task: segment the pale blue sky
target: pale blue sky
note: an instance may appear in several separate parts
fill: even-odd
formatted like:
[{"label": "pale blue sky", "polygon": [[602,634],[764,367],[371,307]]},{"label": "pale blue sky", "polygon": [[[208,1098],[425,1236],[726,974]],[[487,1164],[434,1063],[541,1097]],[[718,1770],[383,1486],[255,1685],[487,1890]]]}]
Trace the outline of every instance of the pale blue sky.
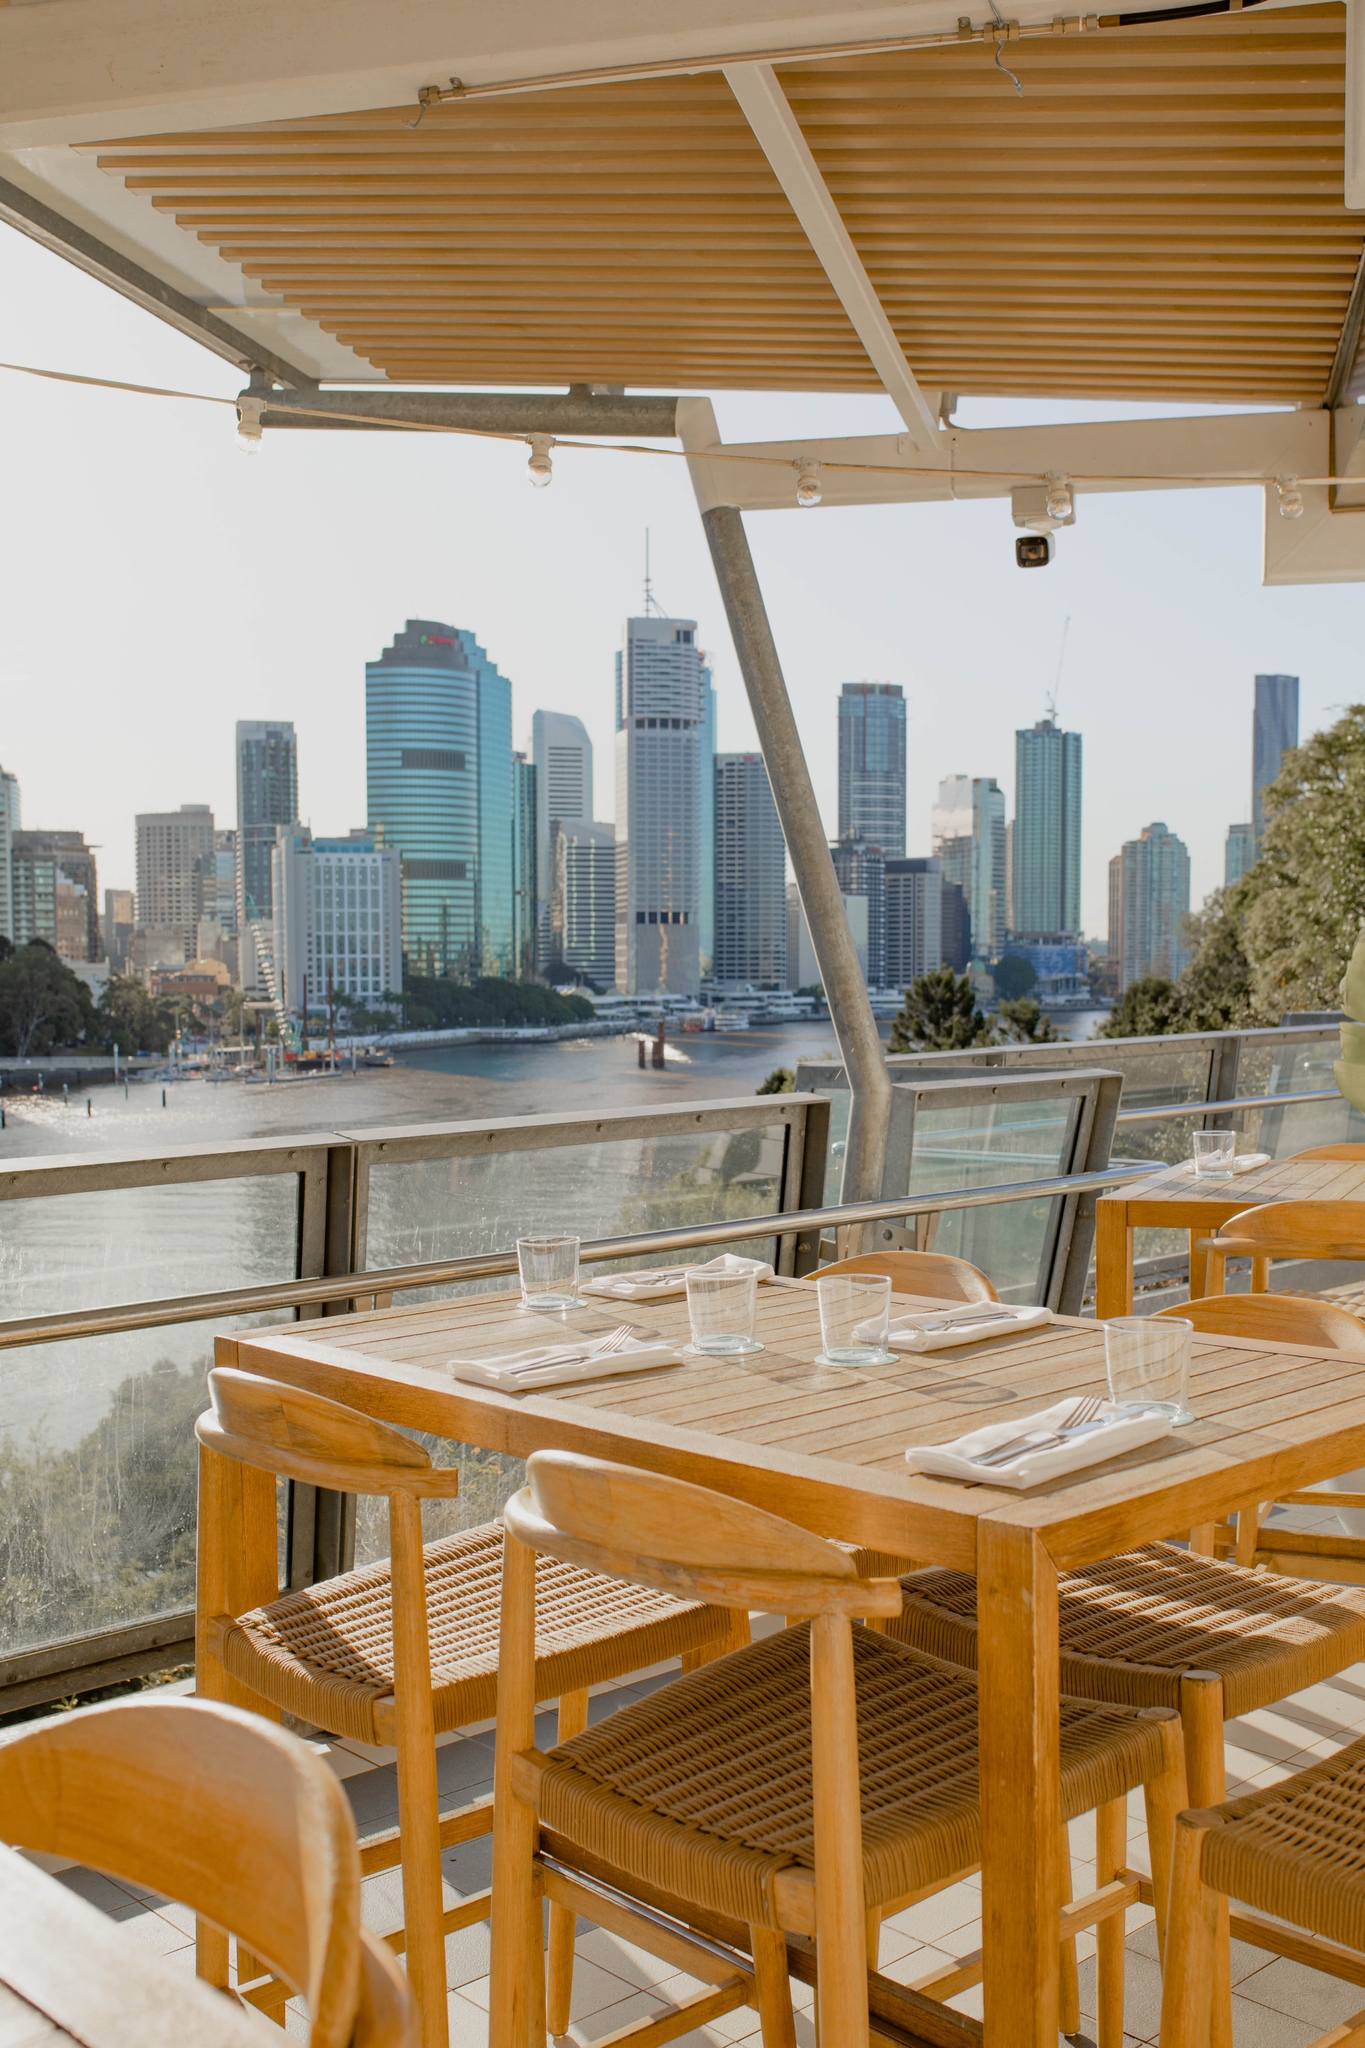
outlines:
[{"label": "pale blue sky", "polygon": [[[624,614],[639,607],[643,528],[652,528],[655,592],[666,606],[696,619],[715,666],[722,747],[753,745],[753,733],[684,468],[677,460],[560,450],[549,490],[530,489],[521,447],[451,438],[309,433],[274,435],[254,462],[238,454],[228,410],[54,385],[0,371],[2,598],[0,605],[0,764],[20,776],[26,824],[81,829],[101,846],[101,882],[131,885],[134,812],[204,800],[233,822],[232,723],[239,717],[292,717],[299,729],[301,810],[321,832],[364,821],[363,668],[408,615],[440,616],[472,629],[513,683],[518,744],[538,706],[578,712],[597,744],[597,813],[611,816],[612,661]],[[1261,493],[1238,490],[1085,498],[1050,570],[1019,573],[1004,502],[754,515],[748,527],[821,802],[835,827],[835,697],[844,679],[900,681],[909,703],[909,851],[926,852],[936,782],[948,772],[996,774],[1012,799],[1014,729],[1043,715],[1066,615],[1072,618],[1059,710],[1085,737],[1084,916],[1088,932],[1105,932],[1107,859],[1146,823],[1161,818],[1191,846],[1195,901],[1221,880],[1225,826],[1249,815],[1251,687],[1257,669],[1300,673],[1305,733],[1361,694],[1365,586],[1259,588]],[[231,368],[9,230],[0,229],[0,359],[231,396],[243,381]],[[895,428],[887,400],[717,394],[721,430],[731,438]],[[1113,407],[966,400],[959,423],[1112,416]]]}]

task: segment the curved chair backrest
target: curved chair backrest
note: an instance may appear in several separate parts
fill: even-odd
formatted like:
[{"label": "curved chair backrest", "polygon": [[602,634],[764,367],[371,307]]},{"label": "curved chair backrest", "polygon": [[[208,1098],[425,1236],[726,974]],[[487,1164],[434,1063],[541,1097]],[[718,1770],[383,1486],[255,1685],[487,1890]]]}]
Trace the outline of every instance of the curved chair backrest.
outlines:
[{"label": "curved chair backrest", "polygon": [[989,1278],[971,1263],[948,1255],[921,1251],[899,1250],[857,1256],[820,1267],[811,1277],[817,1278],[846,1273],[872,1273],[890,1277],[893,1291],[940,1299],[969,1302],[995,1301],[999,1298]]},{"label": "curved chair backrest", "polygon": [[1356,1202],[1299,1200],[1264,1204],[1244,1210],[1226,1221],[1210,1241],[1225,1256],[1236,1256],[1242,1248],[1260,1257],[1365,1258],[1365,1205]]},{"label": "curved chair backrest", "polygon": [[1183,1302],[1157,1312],[1158,1317],[1190,1320],[1196,1330],[1207,1334],[1240,1336],[1277,1343],[1293,1343],[1338,1351],[1365,1363],[1365,1323],[1347,1310],[1330,1302],[1272,1292],[1220,1294]]},{"label": "curved chair backrest", "polygon": [[216,1702],[127,1700],[48,1721],[0,1746],[0,1833],[16,1846],[64,1857],[162,1892],[238,1938],[308,2001],[311,2048],[347,2048],[363,2008],[370,2041],[402,2042],[403,1991],[388,1972],[362,1965],[359,1858],[350,1806],[329,1767],[298,1738],[259,1717]]},{"label": "curved chair backrest", "polygon": [[740,1608],[756,1607],[794,1617],[822,1614],[879,1615],[899,1612],[903,1601],[897,1579],[861,1579],[849,1553],[809,1531],[740,1500],[681,1480],[564,1451],[534,1452],[527,1464],[528,1486],[504,1510],[506,1528],[523,1546],[677,1596]]},{"label": "curved chair backrest", "polygon": [[424,1497],[455,1495],[458,1489],[458,1469],[434,1467],[426,1449],[395,1429],[318,1394],[230,1367],[217,1367],[207,1375],[212,1409],[198,1418],[195,1431],[201,1443],[220,1454],[302,1482],[346,1492]]},{"label": "curved chair backrest", "polygon": [[1311,1148],[1289,1156],[1287,1163],[1319,1161],[1365,1162],[1365,1144],[1344,1142]]}]

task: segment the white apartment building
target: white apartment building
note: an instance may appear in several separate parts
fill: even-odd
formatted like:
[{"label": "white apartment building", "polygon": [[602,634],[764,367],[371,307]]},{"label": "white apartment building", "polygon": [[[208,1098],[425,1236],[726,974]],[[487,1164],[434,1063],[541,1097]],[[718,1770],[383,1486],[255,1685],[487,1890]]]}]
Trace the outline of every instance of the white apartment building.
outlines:
[{"label": "white apartment building", "polygon": [[206,891],[211,897],[215,889],[215,828],[212,810],[204,804],[188,804],[173,812],[136,816],[136,897],[139,926],[180,933],[183,946],[182,961],[195,957],[198,921],[204,915]]},{"label": "white apartment building", "polygon": [[551,839],[548,964],[561,960],[603,992],[613,988],[615,971],[616,848],[614,827],[611,823],[554,820]]},{"label": "white apartment building", "polygon": [[554,822],[592,821],[593,815],[593,747],[585,725],[576,716],[538,709],[532,716],[531,757],[535,770],[537,892],[539,929],[542,935],[542,960],[548,960],[550,904],[553,886],[552,835]]},{"label": "white apartment building", "polygon": [[278,827],[271,860],[275,974],[280,998],[291,1013],[303,1012],[306,998],[309,1014],[326,1010],[329,990],[374,1008],[385,993],[402,990],[401,926],[402,922],[401,859],[397,851],[377,848],[367,832],[356,832],[346,839],[315,839],[305,826]]},{"label": "white apartment building", "polygon": [[625,995],[664,993],[695,996],[700,986],[701,841],[702,813],[701,776],[706,677],[693,620],[645,616],[628,618],[617,666],[616,739],[616,986]]}]

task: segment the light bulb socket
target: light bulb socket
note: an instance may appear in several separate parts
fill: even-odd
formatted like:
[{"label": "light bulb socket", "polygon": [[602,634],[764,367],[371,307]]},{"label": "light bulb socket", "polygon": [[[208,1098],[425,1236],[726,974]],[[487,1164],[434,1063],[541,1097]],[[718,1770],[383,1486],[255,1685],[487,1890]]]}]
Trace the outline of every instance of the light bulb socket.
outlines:
[{"label": "light bulb socket", "polygon": [[535,488],[544,488],[551,483],[553,475],[553,464],[550,451],[555,444],[554,437],[546,434],[534,434],[525,437],[532,450],[527,467],[529,480]]},{"label": "light bulb socket", "polygon": [[236,442],[239,450],[247,454],[259,454],[263,440],[262,415],[268,400],[264,397],[243,394],[237,401],[237,421]]},{"label": "light bulb socket", "polygon": [[1046,480],[1046,511],[1048,518],[1064,524],[1072,520],[1074,513],[1074,500],[1071,486],[1067,478],[1051,475]]},{"label": "light bulb socket", "polygon": [[1279,477],[1275,481],[1278,498],[1278,508],[1280,516],[1285,519],[1297,519],[1303,515],[1304,505],[1297,478],[1291,477]]},{"label": "light bulb socket", "polygon": [[807,508],[819,505],[822,501],[823,491],[820,476],[820,467],[818,463],[806,461],[796,464],[797,472],[796,501],[799,507]]}]

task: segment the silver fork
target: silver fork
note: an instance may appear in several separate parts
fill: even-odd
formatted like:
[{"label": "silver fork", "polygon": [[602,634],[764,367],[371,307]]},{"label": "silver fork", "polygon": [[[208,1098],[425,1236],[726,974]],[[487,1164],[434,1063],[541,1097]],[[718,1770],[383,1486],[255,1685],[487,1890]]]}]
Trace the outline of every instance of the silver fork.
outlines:
[{"label": "silver fork", "polygon": [[1007,1463],[1026,1446],[1031,1449],[1043,1449],[1063,1441],[1073,1432],[1084,1429],[1096,1420],[1105,1400],[1104,1395],[1080,1399],[1064,1422],[1048,1433],[1024,1433],[996,1446],[972,1460],[975,1465],[989,1466]]},{"label": "silver fork", "polygon": [[565,1347],[557,1355],[512,1368],[517,1375],[543,1371],[561,1364],[584,1362],[591,1358],[618,1352],[624,1349],[633,1332],[633,1324],[625,1323],[616,1327],[602,1340],[577,1347]]}]

